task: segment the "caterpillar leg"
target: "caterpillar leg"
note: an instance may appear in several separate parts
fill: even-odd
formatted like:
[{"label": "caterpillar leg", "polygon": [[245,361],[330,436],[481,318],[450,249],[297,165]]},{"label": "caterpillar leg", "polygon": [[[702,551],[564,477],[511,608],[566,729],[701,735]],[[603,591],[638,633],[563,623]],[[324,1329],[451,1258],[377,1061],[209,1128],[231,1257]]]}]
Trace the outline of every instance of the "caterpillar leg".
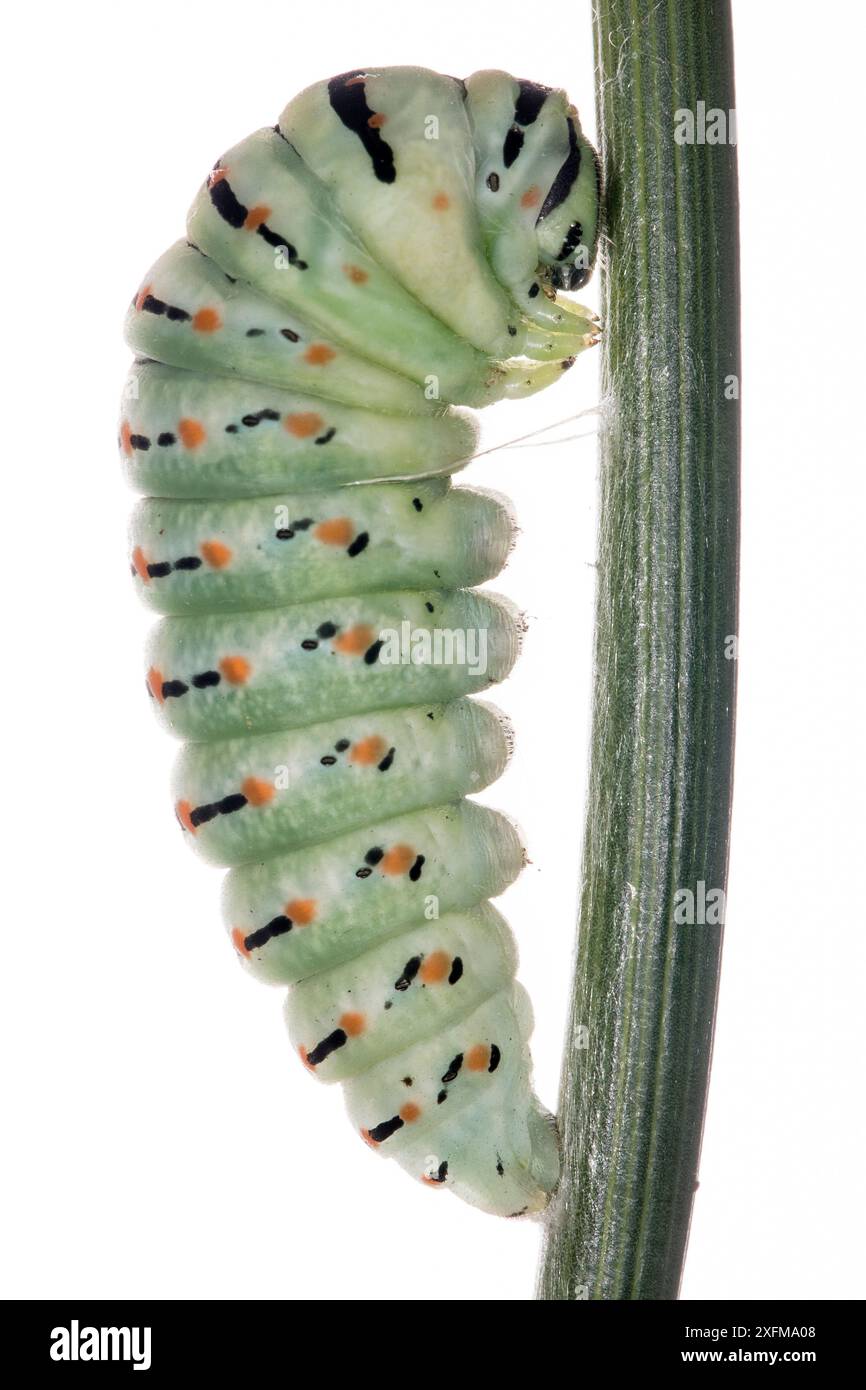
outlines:
[{"label": "caterpillar leg", "polygon": [[511,730],[496,709],[472,698],[508,674],[519,651],[523,621],[511,602],[472,588],[499,572],[513,543],[514,519],[503,500],[450,482],[476,451],[476,423],[461,408],[545,390],[599,337],[596,317],[560,293],[584,284],[594,260],[598,221],[598,162],[564,93],[492,70],[461,81],[412,67],[347,71],[298,95],[272,125],[219,155],[194,198],[184,238],[157,259],[131,299],[125,333],[137,356],[125,388],[117,443],[128,482],[145,496],[133,514],[129,562],[133,585],[160,619],[148,644],[145,684],[156,717],[185,742],[176,764],[172,799],[182,835],[207,860],[225,865],[224,924],[241,965],[262,981],[287,987],[286,1022],[299,1069],[344,1087],[351,1122],[365,1142],[428,1188],[447,1188],[480,1208],[506,1217],[542,1212],[559,1177],[556,1129],[531,1089],[529,1000],[515,979],[517,952],[509,927],[491,904],[523,868],[524,845],[510,820],[467,799],[500,776],[511,750]]}]

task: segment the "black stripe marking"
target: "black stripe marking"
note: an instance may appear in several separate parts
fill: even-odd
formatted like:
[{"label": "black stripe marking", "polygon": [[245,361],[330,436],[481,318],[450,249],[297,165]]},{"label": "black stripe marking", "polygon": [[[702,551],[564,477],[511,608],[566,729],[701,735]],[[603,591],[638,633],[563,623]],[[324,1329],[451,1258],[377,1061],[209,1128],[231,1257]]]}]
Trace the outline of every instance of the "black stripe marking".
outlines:
[{"label": "black stripe marking", "polygon": [[185,694],[189,688],[183,681],[177,680],[169,680],[162,683],[162,692],[163,699],[174,697],[179,697]]},{"label": "black stripe marking", "polygon": [[249,210],[240,202],[229,185],[228,181],[225,177],[209,184],[209,193],[211,201],[219,215],[235,229],[243,228]]},{"label": "black stripe marking", "polygon": [[378,770],[382,772],[387,772],[393,764],[396,748],[391,747],[388,752],[378,765]]},{"label": "black stripe marking", "polygon": [[462,977],[464,970],[463,962],[461,957],[457,956],[453,959],[451,970],[448,979],[448,983],[452,985],[456,984]]},{"label": "black stripe marking", "polygon": [[369,1131],[369,1137],[375,1143],[382,1143],[403,1127],[404,1122],[398,1114],[390,1119],[379,1124]]},{"label": "black stripe marking", "polygon": [[334,1052],[346,1044],[348,1036],[342,1028],[338,1028],[321,1041],[315,1048],[306,1055],[306,1059],[309,1065],[314,1066],[318,1065]]},{"label": "black stripe marking", "polygon": [[409,871],[409,878],[411,882],[416,882],[420,879],[425,859],[424,855],[419,854]]},{"label": "black stripe marking", "polygon": [[435,1176],[428,1175],[427,1182],[436,1183],[445,1183],[448,1171],[448,1161],[442,1161],[439,1166]]},{"label": "black stripe marking", "polygon": [[245,938],[244,945],[247,950],[252,950],[264,945],[273,938],[286,934],[292,930],[293,924],[291,919],[284,915],[279,915],[268,923]]},{"label": "black stripe marking", "polygon": [[383,138],[379,130],[370,126],[368,121],[375,113],[367,104],[365,82],[355,80],[365,76],[360,69],[339,75],[331,79],[328,84],[329,97],[332,108],[342,123],[358,137],[371,160],[376,178],[383,183],[392,184],[396,178],[393,150]]},{"label": "black stripe marking", "polygon": [[197,827],[210,821],[221,814],[229,814],[240,809],[248,804],[247,799],[242,793],[231,793],[218,802],[203,805],[192,810],[190,814],[190,822]]},{"label": "black stripe marking", "polygon": [[317,445],[323,445],[328,443],[336,434],[336,427],[331,427],[324,433],[313,441]]},{"label": "black stripe marking", "polygon": [[496,1044],[491,1044],[491,1053],[488,1068],[489,1073],[495,1072],[499,1065],[501,1060],[501,1052],[499,1048]]},{"label": "black stripe marking", "polygon": [[367,547],[369,543],[369,535],[365,530],[357,536],[350,545],[347,550],[348,555],[353,558],[362,553]]},{"label": "black stripe marking", "polygon": [[568,196],[579,175],[581,164],[581,155],[573,119],[567,116],[569,143],[569,151],[548,192],[535,223],[540,222],[562,204]]}]

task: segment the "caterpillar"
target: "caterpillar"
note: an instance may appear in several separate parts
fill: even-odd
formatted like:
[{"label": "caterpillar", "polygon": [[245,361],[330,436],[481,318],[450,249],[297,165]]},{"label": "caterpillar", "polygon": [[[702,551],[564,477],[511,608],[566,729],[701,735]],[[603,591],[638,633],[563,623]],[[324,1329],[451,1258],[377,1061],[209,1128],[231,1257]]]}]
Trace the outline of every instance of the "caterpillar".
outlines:
[{"label": "caterpillar", "polygon": [[518,653],[523,619],[511,602],[475,587],[499,573],[513,544],[514,518],[502,498],[451,483],[477,445],[473,408],[551,385],[599,335],[593,314],[561,296],[587,280],[595,257],[599,199],[598,161],[564,92],[490,70],[462,80],[410,67],[355,70],[309,87],[288,104],[275,126],[256,132],[218,158],[190,208],[185,233],[148,271],[128,310],[124,334],[136,357],[124,391],[118,444],[128,483],[142,495],[131,523],[131,576],[143,600],[159,615],[147,656],[146,689],[159,720],[185,742],[175,769],[174,806],[185,838],[208,860],[226,865],[225,926],[242,965],[260,980],[288,987],[287,1030],[301,1063],[322,1081],[343,1083],[350,1119],[369,1145],[430,1186],[447,1188],[481,1209],[508,1216],[542,1211],[559,1178],[556,1128],[532,1090],[528,1044],[532,1021],[509,928],[491,904],[524,865],[522,839],[509,819],[466,798],[498,778],[510,754],[511,730],[498,710],[471,697],[507,675]]}]

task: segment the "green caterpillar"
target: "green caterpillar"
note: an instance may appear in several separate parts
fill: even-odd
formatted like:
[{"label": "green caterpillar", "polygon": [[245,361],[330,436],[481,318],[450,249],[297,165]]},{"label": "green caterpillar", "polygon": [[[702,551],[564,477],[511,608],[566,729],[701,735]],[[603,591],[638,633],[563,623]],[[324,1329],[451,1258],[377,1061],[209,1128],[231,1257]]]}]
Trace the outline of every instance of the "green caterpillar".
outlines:
[{"label": "green caterpillar", "polygon": [[523,845],[509,820],[466,799],[502,773],[511,739],[502,715],[468,697],[507,675],[518,652],[521,618],[508,601],[471,588],[498,573],[512,544],[513,520],[502,500],[449,482],[475,449],[475,422],[457,409],[528,394],[551,384],[598,335],[592,314],[557,295],[586,281],[595,255],[599,197],[597,160],[564,93],[491,70],[461,81],[412,67],[350,72],[305,90],[285,108],[276,127],[257,132],[222,156],[192,203],[187,232],[149,271],[127,314],[126,338],[138,356],[124,393],[119,445],[130,485],[145,495],[132,518],[132,571],[144,600],[163,617],[152,636],[147,684],[160,720],[186,742],[176,770],[176,813],[190,841],[205,857],[226,865],[225,923],[244,966],[263,980],[290,986],[288,1031],[305,1065],[323,1080],[344,1082],[350,1116],[367,1141],[420,1179],[504,1216],[541,1211],[558,1179],[555,1126],[531,1091],[528,1000],[516,981],[512,934],[490,902],[522,869]]}]

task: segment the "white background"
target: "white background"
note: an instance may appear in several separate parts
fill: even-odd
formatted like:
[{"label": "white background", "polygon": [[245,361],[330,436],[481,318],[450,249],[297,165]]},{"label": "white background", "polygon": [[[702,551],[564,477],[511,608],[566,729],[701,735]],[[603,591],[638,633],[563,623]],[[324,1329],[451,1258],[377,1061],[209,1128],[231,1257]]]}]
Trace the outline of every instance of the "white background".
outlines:
[{"label": "white background", "polygon": [[[275,118],[288,98],[311,81],[365,63],[417,63],[459,74],[494,65],[568,89],[594,130],[589,4],[540,10],[538,5],[407,0],[302,5],[150,2],[15,7],[5,85],[3,311],[8,397],[2,417],[5,731],[2,808],[8,820],[3,963],[3,1293],[10,1296],[519,1300],[532,1297],[539,1229],[487,1217],[413,1182],[368,1151],[347,1126],[339,1093],[316,1085],[292,1059],[283,1031],[279,996],[242,976],[218,919],[219,874],[190,857],[173,818],[167,785],[174,749],[153,724],[141,677],[145,618],[128,579],[125,494],[115,454],[115,417],[128,354],[119,337],[123,312],[145,269],[179,233],[194,190],[222,148]],[[743,239],[744,367],[743,539],[739,730],[728,925],[714,1076],[683,1297],[863,1297],[863,1116],[863,385],[862,6],[740,0],[735,7]],[[499,587],[525,606],[533,622],[518,671],[494,696],[516,723],[518,748],[508,774],[483,798],[521,820],[534,862],[500,903],[515,928],[537,1020],[534,1049],[540,1095],[555,1105],[573,929],[587,744],[596,492],[595,440],[493,453],[468,475],[514,497],[524,532]],[[597,403],[597,361],[588,353],[558,387],[532,402],[488,411],[483,444],[497,444]],[[550,436],[594,428],[592,415]]]}]

